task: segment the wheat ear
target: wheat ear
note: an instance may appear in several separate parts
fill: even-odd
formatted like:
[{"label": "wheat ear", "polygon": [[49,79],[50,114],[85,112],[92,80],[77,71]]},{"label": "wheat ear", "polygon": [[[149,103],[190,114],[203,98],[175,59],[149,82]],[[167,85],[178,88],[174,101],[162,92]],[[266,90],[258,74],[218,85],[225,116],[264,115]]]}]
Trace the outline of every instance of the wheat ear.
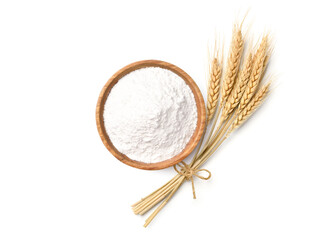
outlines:
[{"label": "wheat ear", "polygon": [[255,93],[258,87],[264,70],[267,65],[267,60],[268,62],[269,58],[266,58],[268,50],[268,36],[264,36],[266,37],[263,37],[262,41],[258,49],[255,54],[254,59],[253,67],[250,78],[244,93],[240,101],[238,112],[238,113],[242,111],[246,106],[249,102]]},{"label": "wheat ear", "polygon": [[230,47],[227,62],[227,66],[226,71],[224,74],[224,78],[223,85],[221,91],[221,104],[224,104],[231,92],[235,82],[239,67],[244,46],[244,42],[242,34],[241,29],[239,26],[235,26],[232,37],[232,41]]},{"label": "wheat ear", "polygon": [[231,93],[226,103],[222,112],[221,119],[221,121],[225,120],[228,116],[228,115],[232,113],[235,108],[236,108],[240,101],[244,92],[250,77],[252,68],[253,58],[251,53],[249,53],[243,65],[243,67],[237,79],[236,84]]},{"label": "wheat ear", "polygon": [[234,121],[230,130],[232,131],[238,127],[248,119],[253,113],[262,103],[268,94],[270,90],[271,81],[265,85],[257,92],[253,98],[249,103],[239,114]]},{"label": "wheat ear", "polygon": [[222,72],[222,67],[217,57],[212,60],[211,67],[211,69],[208,78],[208,85],[207,104],[207,120],[208,124],[209,122],[212,118],[214,115],[218,102],[219,96],[220,84]]}]

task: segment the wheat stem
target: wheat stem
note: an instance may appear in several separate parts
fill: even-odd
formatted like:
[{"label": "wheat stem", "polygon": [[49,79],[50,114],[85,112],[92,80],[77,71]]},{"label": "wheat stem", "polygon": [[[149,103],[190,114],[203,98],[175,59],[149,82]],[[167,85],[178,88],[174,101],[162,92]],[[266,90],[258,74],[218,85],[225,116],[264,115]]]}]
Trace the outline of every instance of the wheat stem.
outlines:
[{"label": "wheat stem", "polygon": [[182,176],[179,181],[179,182],[176,186],[172,191],[165,199],[155,210],[146,220],[144,226],[145,227],[147,227],[154,218],[162,209],[167,203],[175,193],[180,186],[181,186],[185,179],[186,178]]}]

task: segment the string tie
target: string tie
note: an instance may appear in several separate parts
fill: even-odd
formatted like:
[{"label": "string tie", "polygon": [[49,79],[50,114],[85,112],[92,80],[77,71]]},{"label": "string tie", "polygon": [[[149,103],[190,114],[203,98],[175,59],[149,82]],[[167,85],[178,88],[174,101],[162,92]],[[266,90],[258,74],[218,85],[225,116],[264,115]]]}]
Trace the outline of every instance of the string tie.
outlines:
[{"label": "string tie", "polygon": [[[194,183],[193,176],[197,177],[203,180],[207,180],[210,179],[211,175],[211,173],[209,170],[205,169],[195,169],[191,167],[184,162],[181,162],[173,166],[176,172],[181,175],[184,176],[187,181],[191,181],[192,183],[193,198],[196,199],[196,197]],[[203,172],[202,171],[207,173],[208,174],[205,178],[204,176],[197,174],[201,172]],[[176,165],[177,167],[178,165],[179,169],[177,169]]]}]

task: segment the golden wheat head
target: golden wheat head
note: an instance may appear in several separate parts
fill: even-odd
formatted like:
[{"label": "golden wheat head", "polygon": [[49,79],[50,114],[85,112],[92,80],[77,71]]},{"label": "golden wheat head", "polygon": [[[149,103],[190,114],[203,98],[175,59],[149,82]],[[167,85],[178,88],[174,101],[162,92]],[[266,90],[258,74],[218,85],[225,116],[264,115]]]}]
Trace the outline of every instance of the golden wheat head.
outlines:
[{"label": "golden wheat head", "polygon": [[221,91],[221,104],[224,104],[231,92],[233,88],[238,71],[243,51],[244,45],[244,40],[242,34],[241,29],[239,26],[235,26],[232,37],[232,39],[228,56],[227,62],[227,66],[226,70],[224,74],[224,78],[223,85]]},{"label": "golden wheat head", "polygon": [[269,59],[269,55],[266,55],[269,53],[268,46],[269,48],[269,43],[268,36],[264,36],[262,40],[260,45],[254,56],[253,63],[253,67],[247,86],[243,95],[240,101],[238,112],[240,112],[244,109],[251,99],[255,93],[258,87]]},{"label": "golden wheat head", "polygon": [[222,112],[221,119],[221,121],[225,120],[233,111],[238,105],[248,83],[251,73],[252,66],[253,62],[253,58],[251,53],[249,53],[243,65],[242,69],[237,78],[236,84],[235,85],[226,103]]},{"label": "golden wheat head", "polygon": [[209,73],[208,80],[208,86],[207,93],[208,91],[207,98],[207,121],[209,124],[209,122],[212,118],[213,117],[218,103],[220,86],[221,77],[222,71],[222,67],[218,59],[216,57],[212,60],[211,65],[211,69]]},{"label": "golden wheat head", "polygon": [[234,121],[232,125],[231,129],[234,129],[238,127],[244,123],[254,112],[263,102],[268,94],[270,90],[270,88],[271,82],[270,82],[259,89],[259,90],[252,99],[249,103],[238,115]]}]

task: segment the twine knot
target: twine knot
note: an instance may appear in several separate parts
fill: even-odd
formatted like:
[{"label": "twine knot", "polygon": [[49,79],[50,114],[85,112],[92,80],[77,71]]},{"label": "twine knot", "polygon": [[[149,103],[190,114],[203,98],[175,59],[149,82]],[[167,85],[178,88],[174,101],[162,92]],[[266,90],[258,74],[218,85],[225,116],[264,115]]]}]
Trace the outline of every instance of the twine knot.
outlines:
[{"label": "twine knot", "polygon": [[[174,167],[175,171],[179,174],[185,177],[187,181],[191,181],[192,183],[193,198],[196,199],[196,197],[194,183],[193,176],[197,177],[203,180],[207,180],[210,179],[211,175],[211,173],[209,170],[205,169],[195,169],[191,167],[184,162],[182,162],[174,165]],[[198,173],[203,171],[209,174],[207,175],[209,176],[205,177],[198,174]],[[178,166],[180,169],[178,170],[176,166],[178,165]]]}]

